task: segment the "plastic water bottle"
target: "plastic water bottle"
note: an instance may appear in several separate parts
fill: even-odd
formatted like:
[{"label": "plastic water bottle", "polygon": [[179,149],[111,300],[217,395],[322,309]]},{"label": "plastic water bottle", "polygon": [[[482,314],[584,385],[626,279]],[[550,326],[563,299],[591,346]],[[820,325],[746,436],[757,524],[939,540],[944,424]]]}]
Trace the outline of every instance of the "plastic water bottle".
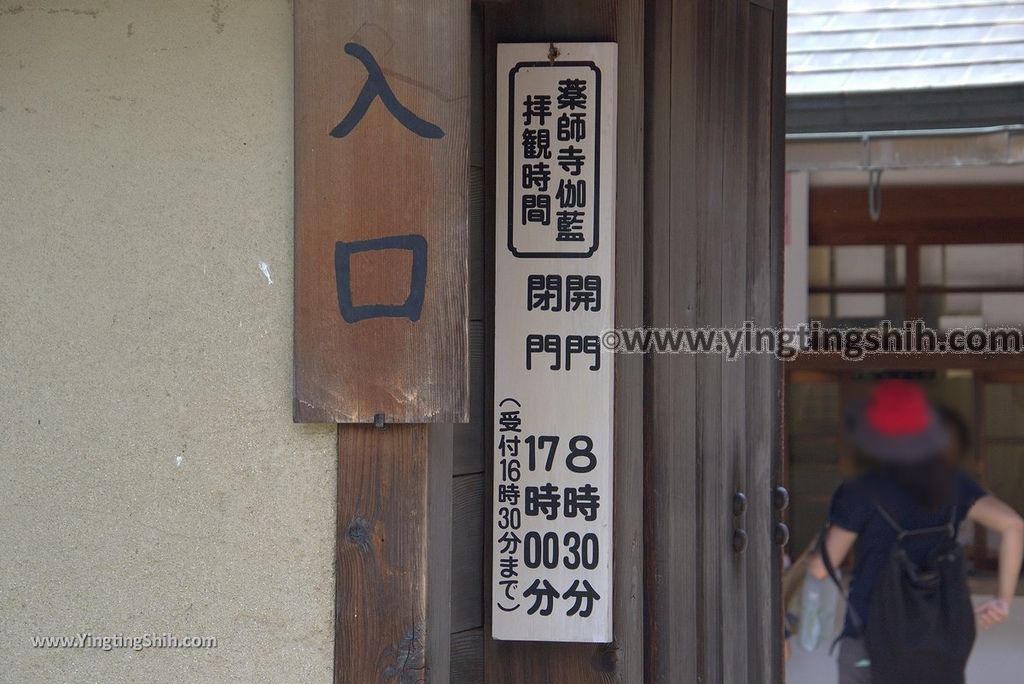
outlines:
[{"label": "plastic water bottle", "polygon": [[814,651],[821,641],[822,626],[820,617],[822,593],[821,588],[822,581],[815,578],[808,574],[805,578],[801,598],[801,607],[799,625],[798,641],[802,649],[809,652]]}]

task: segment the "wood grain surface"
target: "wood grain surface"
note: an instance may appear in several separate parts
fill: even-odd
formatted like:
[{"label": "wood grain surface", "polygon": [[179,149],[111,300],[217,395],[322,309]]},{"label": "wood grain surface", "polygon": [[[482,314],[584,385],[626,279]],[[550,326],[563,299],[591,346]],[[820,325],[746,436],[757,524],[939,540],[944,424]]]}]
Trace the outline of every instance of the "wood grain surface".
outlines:
[{"label": "wood grain surface", "polygon": [[[294,419],[298,422],[371,422],[380,413],[388,423],[465,422],[468,418],[468,267],[469,2],[454,0],[431,0],[412,4],[398,0],[295,0],[295,198]],[[399,243],[382,245],[365,242],[394,237]],[[425,269],[416,270],[417,258],[424,258]]]},{"label": "wood grain surface", "polygon": [[1024,240],[1024,195],[1017,186],[1007,185],[970,186],[954,185],[924,187],[885,185],[884,179],[881,191],[882,211],[878,221],[872,221],[868,213],[867,189],[863,187],[815,187],[810,194],[809,217],[810,245],[874,244],[960,244],[976,242],[995,243],[1018,243]]},{"label": "wood grain surface", "polygon": [[[746,319],[764,327],[779,324],[780,216],[782,156],[779,77],[784,71],[784,41],[779,43],[776,25],[785,20],[785,3],[753,3],[748,0],[657,0],[649,5],[645,202],[647,212],[646,287],[647,324],[656,327],[740,327]],[[778,362],[768,356],[730,361],[719,355],[649,354],[645,359],[645,673],[644,681],[669,683],[699,681],[731,684],[779,681],[781,618],[778,595],[779,552],[771,537],[776,518],[769,496],[777,475],[777,431],[780,421]],[[746,509],[735,512],[732,503],[735,492],[746,495]]]},{"label": "wood grain surface", "polygon": [[340,684],[365,684],[369,682],[422,682],[427,665],[428,633],[428,460],[430,427],[425,425],[394,425],[381,430],[372,426],[338,426],[337,582],[335,616],[335,683]]}]

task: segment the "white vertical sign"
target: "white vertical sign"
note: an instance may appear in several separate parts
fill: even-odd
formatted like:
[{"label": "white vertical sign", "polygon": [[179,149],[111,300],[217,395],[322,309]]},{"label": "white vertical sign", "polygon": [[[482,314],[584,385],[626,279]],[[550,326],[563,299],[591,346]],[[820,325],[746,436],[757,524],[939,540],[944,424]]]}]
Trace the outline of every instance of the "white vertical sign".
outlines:
[{"label": "white vertical sign", "polygon": [[617,47],[614,43],[544,44],[498,45],[495,302],[495,373],[492,632],[496,639],[604,643],[612,640],[612,510],[613,354],[602,352],[600,334],[614,325],[614,211],[616,138]]}]

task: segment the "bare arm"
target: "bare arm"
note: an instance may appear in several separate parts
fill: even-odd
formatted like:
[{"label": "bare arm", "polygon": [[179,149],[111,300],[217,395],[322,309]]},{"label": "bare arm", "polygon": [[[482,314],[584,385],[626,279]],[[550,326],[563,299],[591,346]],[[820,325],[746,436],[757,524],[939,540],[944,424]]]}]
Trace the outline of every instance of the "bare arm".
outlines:
[{"label": "bare arm", "polygon": [[[834,567],[838,567],[843,561],[853,546],[859,534],[840,527],[833,526],[825,531],[826,537],[824,547]],[[815,553],[809,561],[808,570],[815,579],[823,580],[828,577],[827,569],[819,553]]]},{"label": "bare arm", "polygon": [[1003,621],[1008,617],[1010,604],[1015,594],[1024,556],[1024,520],[1008,505],[993,495],[987,495],[978,500],[968,513],[968,519],[1001,534],[999,559],[998,595],[995,600],[985,603],[976,610],[979,622],[983,629]]}]

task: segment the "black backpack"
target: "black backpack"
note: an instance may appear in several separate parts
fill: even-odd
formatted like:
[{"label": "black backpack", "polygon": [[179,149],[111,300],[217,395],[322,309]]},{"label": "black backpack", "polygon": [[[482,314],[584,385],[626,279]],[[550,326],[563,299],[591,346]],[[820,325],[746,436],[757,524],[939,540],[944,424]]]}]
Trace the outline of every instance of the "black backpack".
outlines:
[{"label": "black backpack", "polygon": [[[911,682],[927,682],[931,684],[964,684],[964,671],[976,637],[975,619],[968,586],[962,550],[956,539],[955,507],[947,525],[905,531],[877,501],[874,506],[898,535],[872,593],[867,625],[848,603],[851,620],[863,639],[870,659],[873,684],[907,684]],[[901,545],[907,537],[939,533],[947,535],[922,564],[915,564]],[[821,543],[820,548],[822,558],[831,578],[838,584],[836,573]]]}]

